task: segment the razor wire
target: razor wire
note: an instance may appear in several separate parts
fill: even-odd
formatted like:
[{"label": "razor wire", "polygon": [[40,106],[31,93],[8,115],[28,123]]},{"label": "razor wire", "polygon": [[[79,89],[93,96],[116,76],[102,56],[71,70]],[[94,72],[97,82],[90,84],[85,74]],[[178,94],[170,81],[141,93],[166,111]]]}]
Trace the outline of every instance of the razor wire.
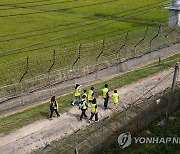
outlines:
[{"label": "razor wire", "polygon": [[[53,71],[53,75],[51,75],[52,81],[54,82],[55,82],[54,84],[59,83],[54,81],[56,80],[53,79],[57,78],[58,74],[60,77],[63,76],[63,72],[66,74],[68,74],[68,70],[67,71],[63,70],[56,70],[54,71]],[[48,80],[49,81],[47,78],[47,75],[46,74],[42,75],[44,76],[44,79],[40,77],[39,76],[36,80],[32,79],[32,84],[33,85],[37,84],[35,83],[37,82],[38,84],[40,80],[41,83],[41,80],[43,84],[44,81]],[[28,88],[30,88],[30,86],[26,87],[25,83],[26,85],[26,83],[30,83],[30,81],[31,80],[25,80],[27,81],[22,83],[25,85],[24,89],[25,87],[24,91],[25,90]],[[5,88],[6,90],[6,87],[10,87],[11,87],[11,86],[15,88],[16,91],[16,85],[19,85],[17,84],[13,84],[15,85],[5,86],[5,87],[1,87],[1,89]],[[147,48],[148,49],[144,49],[138,53],[144,52],[145,52],[145,53],[149,51],[145,51],[149,49]],[[102,57],[100,54],[100,58],[102,58],[106,55],[102,54]],[[79,73],[80,69],[78,69],[75,68]],[[166,42],[169,42],[167,41],[171,42],[171,40],[167,40]],[[126,40],[125,38],[125,42],[129,42]],[[88,68],[92,67],[90,66],[86,67]],[[109,55],[109,59],[111,56],[112,55]],[[76,74],[74,77],[75,80],[76,76]],[[41,89],[43,88],[42,83],[41,85],[42,88]],[[47,85],[44,85],[44,89],[46,86]],[[17,96],[12,96],[12,97],[16,97]],[[86,71],[84,68],[84,72]],[[54,75],[54,73],[56,74],[57,75]],[[53,84],[51,81],[52,86]],[[127,33],[126,37],[128,35]],[[96,67],[98,66],[96,65],[95,65]],[[75,70],[72,71],[75,72]],[[32,56],[31,59],[32,61]],[[57,72],[57,74],[55,73],[56,72]],[[17,89],[18,91],[18,86]],[[139,31],[141,31],[140,29]],[[66,68],[68,69],[68,67]],[[89,81],[91,81],[90,79]],[[30,85],[31,85],[31,84],[28,84]],[[12,92],[11,90],[10,92]],[[16,93],[14,94],[16,95]],[[93,65],[92,66],[93,68]]]},{"label": "razor wire", "polygon": [[[61,90],[61,91],[65,88],[66,90],[69,86],[70,89],[70,87],[74,87],[74,82],[73,84],[66,86],[68,85],[64,86],[59,87],[61,88],[57,88],[55,87],[50,90],[54,92],[54,94]],[[19,104],[15,104],[14,102],[13,106],[12,106],[9,108],[9,105],[8,107],[9,109],[7,110],[6,108],[4,111],[7,111],[14,108],[16,108],[22,105],[18,103]],[[80,84],[86,84],[90,82],[96,81],[96,79],[91,79],[93,80],[89,80],[85,82],[80,82]],[[157,64],[154,65],[145,67],[145,68],[149,68],[159,65]],[[163,62],[166,64],[175,60],[169,60],[171,61]],[[144,68],[138,68],[140,69],[134,69],[136,70],[140,70]],[[31,103],[32,102],[34,101],[32,100],[36,101],[33,99],[37,99],[36,98],[32,99]],[[30,103],[26,97],[27,100],[25,100],[29,102],[28,105]],[[47,97],[45,98],[47,98],[51,97],[49,96]],[[40,95],[39,98],[41,98]],[[49,91],[48,89],[47,92]],[[129,70],[128,72],[130,72]],[[7,99],[9,99],[8,97]],[[24,94],[25,96],[25,93]]]},{"label": "razor wire", "polygon": [[132,103],[132,105],[136,105],[138,101],[142,99],[143,98],[155,88],[159,85],[161,85],[163,81],[170,77],[171,77],[174,72],[174,68],[172,72],[171,70],[164,78],[163,76],[163,79],[158,82],[151,88],[146,92],[144,92],[142,96],[137,99],[137,100]]}]

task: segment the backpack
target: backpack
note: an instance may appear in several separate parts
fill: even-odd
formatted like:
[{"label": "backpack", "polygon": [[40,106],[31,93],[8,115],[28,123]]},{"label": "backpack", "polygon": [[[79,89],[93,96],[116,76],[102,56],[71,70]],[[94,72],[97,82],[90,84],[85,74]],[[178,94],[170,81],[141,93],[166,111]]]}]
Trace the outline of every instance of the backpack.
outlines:
[{"label": "backpack", "polygon": [[54,106],[52,102],[51,102],[50,106],[50,110],[54,110]]},{"label": "backpack", "polygon": [[[79,109],[82,109],[83,107],[82,103],[83,105],[83,101],[82,100],[80,104],[79,102]],[[88,103],[89,102],[85,101],[85,104],[88,109]]]},{"label": "backpack", "polygon": [[85,104],[87,107],[88,109],[88,102],[86,100]]}]

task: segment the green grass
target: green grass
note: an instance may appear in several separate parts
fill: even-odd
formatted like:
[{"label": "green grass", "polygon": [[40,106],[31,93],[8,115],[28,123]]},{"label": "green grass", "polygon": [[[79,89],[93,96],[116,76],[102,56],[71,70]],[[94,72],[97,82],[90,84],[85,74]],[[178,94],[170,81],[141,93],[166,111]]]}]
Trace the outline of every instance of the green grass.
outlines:
[{"label": "green grass", "polygon": [[[164,60],[163,60],[161,65],[155,65],[155,63],[148,65],[153,67],[145,67],[139,70],[130,72],[125,74],[121,76],[116,77],[112,79],[103,83],[97,84],[94,85],[95,89],[95,95],[96,97],[100,95],[101,95],[101,90],[104,86],[105,83],[109,83],[109,90],[113,90],[122,86],[139,80],[140,79],[148,77],[148,76],[164,70],[169,68],[175,65],[175,64],[180,58],[180,54],[175,54],[177,55],[171,56],[171,57]],[[47,118],[49,114],[49,104],[48,102],[37,106],[23,111],[0,119],[0,132],[6,134],[17,129],[32,123],[41,119],[47,119]],[[60,103],[59,108],[61,113],[71,107],[70,102],[71,102],[73,98],[73,94],[69,94],[61,97],[56,100]],[[168,60],[172,60],[168,63],[164,63],[170,61]],[[89,86],[88,88],[85,89],[89,89]]]},{"label": "green grass", "polygon": [[[116,0],[112,1],[108,0],[98,0],[94,1],[90,0],[82,0],[65,2],[65,0],[55,0],[36,2],[37,1],[11,0],[1,0],[1,4],[21,3],[25,4],[16,4],[16,6],[0,6],[0,22],[1,26],[0,33],[0,84],[4,85],[18,82],[24,72],[25,62],[26,57],[30,55],[29,64],[29,73],[25,76],[24,80],[47,72],[52,62],[52,53],[55,48],[56,50],[56,58],[57,60],[54,69],[62,68],[73,63],[77,56],[78,44],[87,44],[107,39],[105,44],[107,52],[111,54],[113,41],[109,41],[108,38],[118,36],[120,36],[120,40],[115,43],[117,47],[120,47],[123,39],[124,39],[124,35],[127,31],[142,30],[139,34],[129,38],[131,44],[142,38],[144,32],[143,28],[148,27],[156,30],[150,30],[149,34],[155,34],[161,20],[163,10],[165,19],[164,17],[163,22],[167,21],[167,17],[168,11],[161,8],[156,9],[146,13],[139,14],[132,18],[129,17],[139,12],[150,9],[163,4],[161,0],[127,0]],[[82,47],[82,58],[81,56],[82,64],[85,60],[87,65],[91,63],[88,60],[90,56],[95,59],[101,50],[102,46],[103,45],[99,44],[93,48],[89,47]],[[8,17],[6,16],[11,15],[22,14],[39,12],[40,10],[42,13]],[[146,6],[153,3],[158,3],[151,6]],[[52,12],[53,9],[58,9],[58,11]],[[128,17],[129,20],[120,20]],[[44,10],[48,10],[50,12],[43,12]],[[37,44],[35,46],[28,46],[33,44]],[[17,48],[21,48],[23,49],[16,50]],[[26,3],[28,2],[34,2],[32,3]]]},{"label": "green grass", "polygon": [[[170,143],[166,144],[137,144],[133,143],[128,147],[122,150],[119,146],[117,142],[111,145],[112,146],[106,147],[106,148],[105,152],[101,152],[101,154],[120,154],[118,153],[125,154],[127,153],[134,154],[150,153],[149,154],[159,153],[163,154],[168,153],[178,154],[180,149],[179,144],[174,144]],[[176,118],[176,120],[172,121],[169,122],[168,133],[168,137],[179,137],[180,135],[180,112],[179,107],[172,116]],[[154,137],[162,136],[162,127],[157,125],[157,123],[160,121],[156,121],[149,125],[148,128],[148,129],[151,133],[151,135],[147,134],[146,130],[144,130],[133,135],[133,137],[142,137],[140,136],[147,137],[151,137],[156,136]]]}]

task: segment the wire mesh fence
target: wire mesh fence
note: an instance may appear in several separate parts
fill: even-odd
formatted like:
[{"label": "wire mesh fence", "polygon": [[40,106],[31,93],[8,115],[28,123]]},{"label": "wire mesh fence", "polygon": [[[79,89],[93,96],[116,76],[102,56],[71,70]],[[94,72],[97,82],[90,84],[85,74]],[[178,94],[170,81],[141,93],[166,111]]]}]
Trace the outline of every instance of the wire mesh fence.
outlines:
[{"label": "wire mesh fence", "polygon": [[[131,65],[135,65],[137,57],[149,53],[153,53],[157,50],[170,46],[179,42],[179,31],[180,31],[178,27],[171,28],[165,25],[159,25],[158,27],[154,27],[141,29],[136,31],[128,32],[118,36],[105,39],[104,40],[89,44],[82,44],[76,47],[70,47],[59,50],[55,50],[50,53],[42,53],[37,60],[37,55],[35,56],[28,57],[28,65],[26,60],[15,62],[9,62],[12,64],[8,67],[14,66],[21,67],[21,74],[20,74],[12,80],[19,80],[18,83],[12,84],[5,86],[0,87],[0,92],[1,104],[10,100],[16,98],[15,102],[10,102],[11,105],[7,104],[3,106],[10,106],[7,108],[1,108],[1,113],[10,109],[23,105],[44,100],[55,94],[59,95],[68,91],[72,90],[73,85],[78,82],[83,83],[88,83],[110,75],[117,74],[124,71]],[[154,55],[154,59],[156,59],[165,56],[160,52]],[[132,64],[126,64],[126,61],[126,60],[133,58],[136,60]],[[43,74],[32,78],[28,78],[38,73],[40,69]],[[69,64],[69,60],[72,65],[69,65],[61,69],[57,69],[60,65],[64,66]],[[63,58],[68,64],[62,64],[60,60]],[[128,66],[120,66],[121,62]],[[28,94],[34,93],[33,97]],[[49,57],[53,57],[51,59],[49,62]],[[152,57],[152,54],[147,56]],[[111,69],[115,66],[115,69]],[[106,68],[110,68],[107,71]],[[8,76],[6,79],[8,80]]]},{"label": "wire mesh fence", "polygon": [[[99,123],[95,123],[81,130],[79,129],[74,130],[74,134],[67,139],[53,142],[50,146],[46,148],[46,153],[98,153],[103,150],[105,151],[108,146],[112,143],[118,142],[117,139],[120,133],[129,132],[133,133],[138,130],[141,130],[145,128],[152,122],[157,119],[164,121],[165,116],[167,109],[169,98],[170,91],[170,87],[166,85],[167,81],[170,80],[172,81],[172,76],[174,72],[170,72],[167,76],[154,85],[147,91],[142,92],[138,96],[134,97],[133,95],[127,97],[124,101],[129,103],[125,108],[111,117],[107,117],[102,119]],[[171,113],[179,107],[180,89],[179,76],[177,76],[177,81],[174,96],[174,101],[172,107]],[[136,95],[140,92],[135,92],[134,95]],[[162,126],[162,134],[163,132],[163,124]],[[157,94],[158,90],[160,92]],[[44,150],[41,149],[43,153]]]},{"label": "wire mesh fence", "polygon": [[[23,138],[22,144],[20,140],[15,141],[17,142],[16,147],[13,146],[9,148],[12,145],[8,145],[9,153],[18,153],[16,152],[27,153],[29,152],[34,153],[49,153],[53,154],[60,153],[97,153],[100,151],[105,150],[107,146],[114,142],[117,142],[118,135],[128,131],[132,133],[145,128],[153,121],[157,119],[164,121],[164,118],[166,114],[171,86],[175,70],[171,69],[165,76],[161,77],[161,79],[154,82],[147,87],[147,85],[142,85],[139,89],[135,89],[130,93],[126,95],[118,105],[118,112],[115,111],[113,106],[110,106],[110,110],[112,111],[113,115],[104,115],[101,113],[106,112],[99,106],[99,116],[101,120],[98,122],[93,122],[87,126],[83,125],[80,127],[73,125],[73,123],[67,123],[69,130],[61,128],[60,130],[56,129],[52,129],[51,133],[49,132],[43,131],[37,134],[33,134],[25,143]],[[176,78],[176,84],[174,94],[174,99],[171,112],[179,108],[180,88],[180,79],[179,68]],[[164,126],[162,125],[162,131]]]}]

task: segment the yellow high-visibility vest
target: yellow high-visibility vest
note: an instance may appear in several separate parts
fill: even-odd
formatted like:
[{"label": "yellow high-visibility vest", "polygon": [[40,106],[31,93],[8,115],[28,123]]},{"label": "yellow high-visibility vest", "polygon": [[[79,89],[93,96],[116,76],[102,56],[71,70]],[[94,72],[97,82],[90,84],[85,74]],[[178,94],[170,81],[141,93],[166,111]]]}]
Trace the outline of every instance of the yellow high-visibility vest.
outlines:
[{"label": "yellow high-visibility vest", "polygon": [[85,109],[83,110],[87,109],[86,102],[87,101],[83,101],[82,105],[82,109]]},{"label": "yellow high-visibility vest", "polygon": [[82,98],[81,101],[88,101],[87,94],[85,92],[82,97],[85,96],[86,96],[86,98]]},{"label": "yellow high-visibility vest", "polygon": [[56,107],[53,108],[58,110],[58,106],[59,107],[57,102],[54,102],[54,106]]},{"label": "yellow high-visibility vest", "polygon": [[104,88],[102,89],[103,97],[103,98],[107,98],[108,88]]},{"label": "yellow high-visibility vest", "polygon": [[115,92],[112,96],[113,103],[115,103],[115,104],[119,102],[119,95],[116,93]]},{"label": "yellow high-visibility vest", "polygon": [[91,104],[91,111],[92,113],[96,113],[97,111],[98,110],[94,107],[98,104]]},{"label": "yellow high-visibility vest", "polygon": [[93,93],[95,93],[91,90],[89,90],[88,95],[88,100],[93,100]]},{"label": "yellow high-visibility vest", "polygon": [[74,95],[76,96],[80,96],[82,94],[80,93],[78,88],[76,88],[75,91]]},{"label": "yellow high-visibility vest", "polygon": [[82,100],[88,100],[87,99],[87,95],[88,97],[87,93],[84,93],[83,96],[86,96],[86,98],[84,99],[82,97]]}]

